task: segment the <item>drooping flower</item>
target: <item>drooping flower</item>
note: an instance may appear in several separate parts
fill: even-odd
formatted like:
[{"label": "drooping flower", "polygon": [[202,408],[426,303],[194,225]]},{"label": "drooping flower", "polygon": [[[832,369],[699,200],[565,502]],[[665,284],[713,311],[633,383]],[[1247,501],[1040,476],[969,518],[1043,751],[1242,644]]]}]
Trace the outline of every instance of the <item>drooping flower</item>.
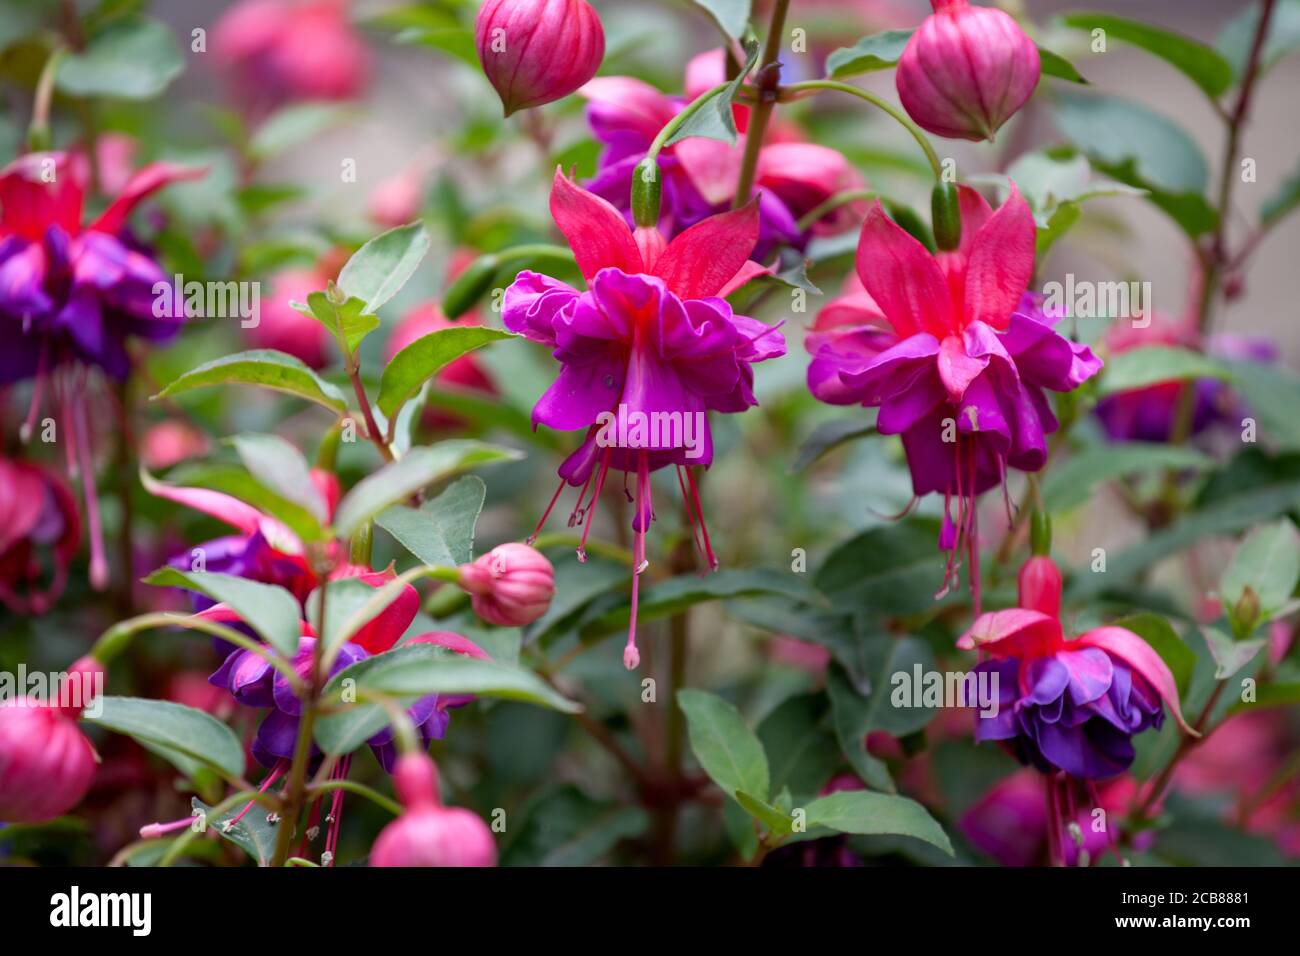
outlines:
[{"label": "drooping flower", "polygon": [[1034,556],[1023,566],[1019,578],[1019,607],[981,615],[958,641],[958,648],[979,650],[988,656],[974,671],[997,676],[997,706],[995,715],[977,714],[975,733],[976,741],[998,740],[1022,762],[1050,775],[1059,769],[1071,777],[1087,780],[1111,778],[1127,770],[1134,760],[1133,736],[1149,728],[1160,728],[1164,718],[1163,704],[1187,733],[1197,735],[1184,721],[1173,675],[1156,651],[1135,633],[1117,626],[1102,626],[1067,640],[1060,617],[1061,573],[1049,557]]},{"label": "drooping flower", "polygon": [[933,11],[908,40],[896,69],[896,87],[902,104],[915,123],[938,136],[975,140],[992,139],[997,130],[1031,97],[1040,77],[1040,58],[1036,46],[1009,14],[991,7],[972,6],[965,0],[932,0]]},{"label": "drooping flower", "polygon": [[508,543],[497,547],[460,568],[460,585],[470,594],[473,608],[477,615],[488,622],[506,627],[521,627],[531,623],[543,615],[551,603],[555,590],[553,567],[547,558],[531,546],[517,543]]},{"label": "drooping flower", "polygon": [[[1211,356],[1234,361],[1267,364],[1277,360],[1277,346],[1267,339],[1223,334],[1210,337],[1203,345],[1193,326],[1156,313],[1145,326],[1119,321],[1109,327],[1104,339],[1106,350],[1113,356],[1141,348],[1165,346],[1204,351]],[[1184,385],[1181,381],[1171,380],[1108,395],[1099,401],[1093,410],[1111,441],[1165,442],[1169,440],[1175,425]],[[1249,413],[1242,401],[1229,385],[1217,379],[1202,379],[1195,381],[1189,435],[1197,435],[1217,424],[1240,428],[1242,418]]]},{"label": "drooping flower", "polygon": [[586,0],[485,0],[475,20],[475,39],[480,63],[503,104],[505,115],[558,100],[575,91],[595,75],[605,54],[605,36],[599,16]]},{"label": "drooping flower", "polygon": [[400,756],[394,775],[394,786],[405,811],[399,818],[386,826],[373,845],[369,860],[371,867],[491,867],[496,863],[496,848],[490,829],[477,815],[465,809],[443,806],[439,797],[436,766],[426,754],[417,753]]},{"label": "drooping flower", "polygon": [[[559,430],[587,430],[586,440],[560,467],[561,484],[551,502],[552,507],[566,483],[583,488],[570,523],[576,524],[588,489],[594,484],[582,537],[584,546],[600,492],[611,468],[636,478],[632,527],[635,533],[632,614],[624,662],[631,669],[640,662],[635,642],[637,578],[646,565],[644,536],[653,518],[650,472],[675,465],[693,533],[710,566],[716,566],[691,466],[707,467],[713,459],[708,411],[739,412],[754,405],[752,364],[785,353],[784,339],[776,329],[735,313],[722,297],[764,269],[748,258],[758,236],[757,205],[708,218],[667,243],[655,228],[631,230],[614,207],[571,182],[557,170],[551,194],[551,214],[570,245],[589,288],[585,293],[536,272],[522,271],[503,297],[503,323],[511,330],[550,347],[563,369],[533,409],[533,422]],[[641,421],[641,431],[610,428],[615,421]]]},{"label": "drooping flower", "polygon": [[11,823],[39,823],[62,815],[79,803],[90,786],[98,760],[92,744],[77,725],[78,715],[90,704],[102,685],[103,667],[91,658],[83,658],[72,666],[57,699],[22,698],[0,702],[0,821]]},{"label": "drooping flower", "polygon": [[249,113],[258,117],[285,103],[306,100],[347,100],[361,94],[371,73],[370,54],[360,34],[350,22],[346,0],[244,0],[228,9],[213,27],[212,50],[217,64],[224,70],[235,96]]},{"label": "drooping flower", "polygon": [[98,384],[95,372],[117,381],[126,380],[132,365],[126,346],[133,337],[161,343],[176,335],[184,318],[182,310],[159,310],[156,286],[170,286],[170,278],[125,230],[127,217],[138,202],[169,183],[202,175],[202,170],[156,162],[137,171],[123,190],[94,221],[82,223],[88,164],[80,153],[26,153],[0,171],[0,340],[0,386],[33,378],[33,396],[21,435],[30,439],[47,398],[55,404],[60,439],[81,474],[91,542],[91,584],[102,589],[108,578],[94,483],[95,465],[92,452],[93,406],[104,404],[104,397],[90,394]]},{"label": "drooping flower", "polygon": [[[838,192],[862,187],[863,179],[839,151],[803,141],[798,129],[779,127],[768,131],[756,171],[755,186],[759,201],[760,232],[752,257],[763,262],[771,251],[785,244],[803,250],[812,236],[842,231],[861,218],[862,206],[846,205],[819,218],[810,228],[800,229],[797,222]],[[595,78],[579,91],[589,101],[588,120],[597,139],[604,144],[596,175],[585,187],[618,208],[632,222],[630,197],[633,172],[659,132],[694,97],[724,80],[724,51],[718,49],[696,56],[687,66],[686,98],[668,96],[638,78],[617,76]],[[742,162],[748,106],[733,106],[741,136],[736,145],[694,136],[664,148],[658,155],[662,189],[660,229],[671,238],[707,217],[729,209],[737,189]]]},{"label": "drooping flower", "polygon": [[71,491],[59,477],[39,464],[0,457],[0,602],[17,614],[41,614],[48,610],[61,593],[66,582],[68,568],[80,544],[81,526]]},{"label": "drooping flower", "polygon": [[978,601],[978,536],[975,497],[1005,480],[1007,466],[1033,472],[1046,460],[1046,437],[1059,426],[1043,390],[1070,391],[1100,370],[1101,363],[1086,346],[1071,342],[1055,332],[1037,297],[1026,292],[1033,266],[1035,227],[1030,209],[1013,185],[1009,198],[995,213],[975,190],[960,186],[962,229],[959,249],[934,255],[887,216],[878,201],[867,214],[858,248],[857,271],[860,282],[823,310],[806,344],[813,357],[808,373],[809,388],[822,402],[880,407],[877,428],[883,434],[901,434],[916,497],[935,491],[946,496],[941,546],[950,553],[945,589],[955,581],[963,544],[969,556],[972,584]]}]

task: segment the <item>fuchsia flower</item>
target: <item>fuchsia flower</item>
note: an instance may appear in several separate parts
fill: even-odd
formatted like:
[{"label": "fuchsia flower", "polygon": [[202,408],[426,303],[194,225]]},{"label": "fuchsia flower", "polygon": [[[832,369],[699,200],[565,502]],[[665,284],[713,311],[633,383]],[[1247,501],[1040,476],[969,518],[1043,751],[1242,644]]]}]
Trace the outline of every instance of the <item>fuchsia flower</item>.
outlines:
[{"label": "fuchsia flower", "polygon": [[361,36],[350,23],[346,0],[244,0],[227,10],[213,27],[212,47],[217,63],[226,70],[235,95],[253,115],[261,115],[284,103],[302,100],[346,100],[360,95],[371,72],[370,55]]},{"label": "fuchsia flower", "polygon": [[0,458],[0,602],[17,614],[41,614],[48,610],[63,591],[69,565],[80,544],[81,527],[72,493],[61,479],[43,466],[30,462]]},{"label": "fuchsia flower", "polygon": [[127,218],[138,202],[169,183],[202,175],[203,171],[160,162],[142,167],[96,219],[83,225],[83,207],[88,165],[81,154],[54,152],[25,154],[0,171],[0,340],[0,385],[34,378],[33,397],[23,430],[24,439],[31,435],[48,392],[56,403],[60,438],[81,475],[91,541],[91,585],[101,589],[108,581],[94,482],[91,409],[104,399],[88,395],[96,384],[92,369],[118,381],[127,379],[132,363],[126,344],[134,336],[161,343],[177,333],[184,314],[159,314],[155,287],[171,282],[151,256],[134,243],[126,229]]},{"label": "fuchsia flower", "polygon": [[915,123],[938,136],[974,140],[993,139],[995,132],[1031,97],[1040,77],[1040,60],[1037,47],[1008,13],[990,7],[970,6],[966,0],[932,0],[933,11],[910,38],[896,68],[896,87],[902,104]]},{"label": "fuchsia flower", "polygon": [[102,665],[90,658],[82,658],[69,669],[66,698],[61,691],[60,699],[40,700],[28,697],[0,703],[0,821],[11,823],[38,823],[58,817],[79,804],[90,786],[98,760],[95,750],[77,724],[77,718],[98,692],[104,673]]},{"label": "fuchsia flower", "polygon": [[594,76],[600,65],[605,51],[604,31],[598,14],[585,0],[485,0],[475,20],[475,38],[479,59],[488,78],[502,100],[506,117],[517,111],[543,105],[571,94]]},{"label": "fuchsia flower", "polygon": [[472,606],[477,615],[488,622],[506,627],[521,627],[531,623],[543,615],[551,603],[555,590],[553,567],[547,558],[531,546],[517,543],[506,543],[460,568],[460,586],[472,596]]},{"label": "fuchsia flower", "polygon": [[[1126,322],[1116,322],[1108,328],[1104,339],[1106,350],[1113,356],[1139,348],[1166,346],[1198,350],[1223,359],[1267,364],[1277,360],[1276,344],[1262,337],[1217,335],[1202,343],[1194,327],[1184,322],[1157,314],[1150,317],[1149,324],[1140,327]],[[1094,411],[1111,441],[1165,442],[1169,440],[1176,419],[1184,382],[1172,380],[1105,396],[1096,404]],[[1213,378],[1195,381],[1190,435],[1196,435],[1217,424],[1239,427],[1248,410],[1230,387]]]},{"label": "fuchsia flower", "polygon": [[[629,77],[599,77],[586,84],[580,92],[589,101],[588,120],[598,140],[605,145],[595,177],[586,185],[590,191],[613,204],[632,223],[630,200],[632,173],[661,129],[694,97],[724,80],[724,53],[720,48],[694,57],[687,68],[687,98],[670,97],[641,80]],[[844,230],[861,218],[862,209],[845,206],[822,218],[809,230],[799,230],[798,220],[838,192],[863,186],[862,177],[837,150],[798,140],[797,130],[777,136],[769,135],[760,154],[755,184],[760,208],[760,232],[753,258],[763,260],[779,245],[791,245],[802,250],[812,236]],[[690,138],[664,148],[657,156],[662,182],[661,228],[670,238],[707,217],[729,209],[737,188],[743,155],[748,106],[733,106],[742,135],[735,146],[707,138]]]},{"label": "fuchsia flower", "polygon": [[1071,639],[1065,638],[1060,617],[1061,574],[1050,558],[1037,555],[1024,564],[1019,576],[1019,607],[981,615],[956,644],[963,649],[977,649],[988,655],[974,670],[997,675],[998,713],[977,716],[975,740],[999,740],[1021,761],[1049,774],[1058,770],[1083,781],[1109,778],[1124,772],[1135,758],[1132,736],[1163,723],[1162,702],[1188,734],[1199,736],[1182,718],[1174,676],[1156,651],[1137,634],[1117,626],[1102,626]]},{"label": "fuchsia flower", "polygon": [[371,867],[490,867],[496,864],[496,848],[490,829],[479,817],[468,810],[443,806],[438,794],[438,776],[434,763],[425,753],[403,755],[398,759],[394,779],[395,790],[406,811],[396,820],[386,826],[373,845],[369,860]]},{"label": "fuchsia flower", "polygon": [[[879,406],[878,431],[902,436],[916,497],[935,491],[946,496],[941,546],[950,552],[944,591],[955,581],[963,543],[969,555],[973,588],[978,602],[978,538],[974,500],[982,492],[1004,481],[1007,465],[1026,471],[1040,470],[1046,458],[1046,436],[1058,426],[1043,390],[1070,391],[1100,370],[1101,362],[1086,348],[1057,334],[1035,298],[1025,292],[1033,269],[1035,227],[1030,208],[1013,186],[1009,198],[995,213],[975,190],[960,186],[962,228],[960,248],[934,255],[887,216],[878,201],[868,213],[858,246],[857,270],[862,286],[825,307],[806,343],[813,357],[808,373],[809,388],[822,402]],[[954,497],[959,505],[955,523],[950,509]]]},{"label": "fuchsia flower", "polygon": [[[589,289],[584,293],[552,278],[524,270],[504,293],[503,322],[509,329],[550,347],[562,367],[559,377],[533,408],[533,422],[561,430],[587,429],[587,438],[558,470],[562,479],[547,514],[566,483],[583,488],[569,524],[576,524],[588,487],[596,480],[582,537],[584,545],[609,468],[636,475],[632,614],[624,660],[629,669],[640,662],[635,643],[637,580],[645,565],[645,534],[653,518],[650,472],[675,465],[693,532],[710,565],[716,567],[690,465],[709,466],[713,455],[707,412],[739,412],[754,405],[752,364],[785,353],[784,339],[776,329],[735,313],[722,297],[765,269],[748,258],[759,234],[756,204],[704,220],[667,244],[656,229],[631,230],[614,206],[572,183],[557,169],[551,195],[551,213],[574,252]],[[674,437],[662,429],[635,442],[603,443],[598,422],[623,413],[699,426],[693,447],[686,446],[682,427]]]}]

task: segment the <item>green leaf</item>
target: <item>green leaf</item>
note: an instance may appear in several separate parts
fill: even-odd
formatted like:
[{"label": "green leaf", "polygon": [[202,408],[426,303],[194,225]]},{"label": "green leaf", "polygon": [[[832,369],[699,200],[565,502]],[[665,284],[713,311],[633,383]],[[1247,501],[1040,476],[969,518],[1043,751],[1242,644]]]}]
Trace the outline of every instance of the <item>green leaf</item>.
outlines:
[{"label": "green leaf", "polygon": [[693,689],[682,689],[677,692],[677,702],[687,717],[689,742],[701,766],[713,781],[731,797],[739,791],[765,798],[769,791],[769,767],[762,745],[757,737],[745,724],[735,707],[716,695]]},{"label": "green leaf", "polygon": [[841,832],[870,835],[902,835],[919,839],[953,855],[952,845],[944,830],[922,805],[906,797],[865,791],[843,791],[813,800],[805,807],[807,827],[822,826]]},{"label": "green leaf", "polygon": [[244,851],[260,866],[269,866],[274,856],[280,824],[268,822],[266,807],[254,806],[236,823],[230,822],[243,811],[243,807],[234,807],[217,817],[212,816],[213,807],[206,804],[197,797],[192,797],[192,809],[202,811],[208,828],[224,839],[234,844]]},{"label": "green leaf", "polygon": [[310,475],[310,467],[301,452],[292,444],[279,436],[266,434],[244,434],[233,438],[232,442],[243,464],[257,480],[279,496],[303,507],[321,524],[329,522],[328,505]]},{"label": "green leaf", "polygon": [[1260,219],[1263,226],[1270,226],[1278,220],[1292,211],[1300,204],[1300,169],[1296,169],[1288,178],[1277,191],[1262,204],[1260,211]]},{"label": "green leaf", "polygon": [[1240,544],[1219,582],[1219,594],[1225,610],[1230,616],[1248,586],[1258,599],[1258,617],[1250,622],[1251,628],[1266,622],[1289,601],[1300,578],[1300,532],[1289,518],[1281,518],[1275,522],[1253,529]]},{"label": "green leaf", "polygon": [[503,849],[501,862],[502,866],[588,866],[598,863],[622,840],[636,838],[646,831],[651,820],[642,808],[615,800],[601,801],[592,798],[571,783],[546,791],[528,801],[516,816],[512,814],[512,831],[517,819],[521,820],[518,831]]},{"label": "green leaf", "polygon": [[228,779],[240,778],[244,769],[244,750],[237,737],[227,726],[203,711],[174,702],[127,697],[107,696],[100,699],[102,711],[98,717],[82,717],[111,731],[129,736],[164,756],[173,751],[212,767]]},{"label": "green leaf", "polygon": [[1104,367],[1097,394],[1102,397],[1169,381],[1189,381],[1209,378],[1223,380],[1231,378],[1229,372],[1217,361],[1202,354],[1185,348],[1169,346],[1151,346],[1128,351],[1111,357]]},{"label": "green leaf", "polygon": [[745,44],[746,62],[737,75],[723,91],[715,96],[684,121],[666,141],[665,147],[692,137],[701,137],[719,140],[734,145],[738,138],[732,108],[733,102],[746,78],[757,62],[759,53],[758,41],[751,40]]},{"label": "green leaf", "polygon": [[871,409],[850,419],[830,421],[818,426],[814,431],[799,447],[795,461],[789,468],[790,474],[797,474],[804,471],[813,463],[832,450],[850,441],[867,436],[875,432],[876,409]]},{"label": "green leaf", "polygon": [[1214,460],[1195,448],[1154,443],[1127,442],[1115,444],[1098,444],[1085,448],[1051,469],[1042,482],[1041,490],[1045,506],[1052,512],[1065,511],[1087,502],[1096,486],[1104,482],[1136,474],[1144,474],[1167,469],[1200,471],[1211,466]]},{"label": "green leaf", "polygon": [[83,51],[69,55],[59,66],[55,85],[60,92],[75,96],[101,96],[138,100],[155,98],[183,71],[185,63],[171,30],[160,20],[132,16],[115,21],[91,39]]},{"label": "green leaf", "polygon": [[[1300,47],[1300,0],[1277,0],[1261,56],[1259,76],[1270,69],[1281,59]],[[1227,24],[1216,41],[1216,47],[1230,63],[1237,81],[1242,78],[1256,31],[1261,10],[1261,3],[1257,1],[1250,4]]]},{"label": "green leaf", "polygon": [[755,730],[767,757],[770,770],[769,790],[775,794],[786,788],[799,798],[811,797],[817,794],[834,773],[842,759],[834,735],[826,728],[827,704],[825,696],[819,693],[792,696],[783,702],[764,718]]},{"label": "green leaf", "polygon": [[[333,653],[396,600],[404,589],[390,581],[379,587],[374,587],[354,576],[330,581],[312,591],[306,602],[307,618],[323,640],[326,653]],[[362,620],[357,616],[363,607],[367,607],[373,599],[377,602]],[[322,596],[326,597],[324,620],[321,615]]]},{"label": "green leaf", "polygon": [[555,595],[545,614],[525,629],[527,643],[537,642],[543,650],[571,632],[583,620],[583,614],[597,598],[611,593],[627,585],[632,570],[626,565],[592,553],[584,564],[574,558],[572,549],[565,548],[563,554],[557,549],[546,549],[555,571]]},{"label": "green leaf", "polygon": [[291,657],[297,653],[301,631],[301,610],[297,599],[288,591],[278,586],[249,580],[229,574],[197,571],[186,572],[164,566],[144,579],[145,583],[161,587],[176,587],[198,591],[215,601],[228,606],[265,641],[284,656]]},{"label": "green leaf", "polygon": [[943,557],[936,547],[939,531],[938,522],[915,518],[869,529],[835,548],[815,573],[813,585],[837,606],[855,610],[869,606],[875,614],[897,616],[917,613],[934,607],[934,594],[943,580]]},{"label": "green leaf", "polygon": [[345,355],[353,354],[365,337],[380,326],[380,317],[367,311],[365,302],[355,297],[349,297],[340,304],[333,301],[327,292],[315,291],[308,294],[306,304],[290,301],[290,306],[301,313],[315,319],[329,331]]},{"label": "green leaf", "polygon": [[345,495],[337,507],[334,524],[337,536],[348,539],[360,526],[391,506],[405,500],[428,485],[478,465],[497,461],[514,460],[520,457],[517,452],[472,440],[448,440],[435,445],[414,448],[402,459],[388,464],[364,478]]},{"label": "green leaf", "polygon": [[830,670],[827,680],[827,690],[832,706],[832,715],[837,738],[841,751],[857,775],[873,789],[891,793],[896,792],[896,787],[886,764],[867,750],[866,737],[875,724],[874,699],[865,699],[857,694],[841,667],[835,666]]},{"label": "green leaf", "polygon": [[375,523],[386,530],[425,565],[456,566],[472,561],[474,530],[486,496],[486,484],[476,476],[465,476],[452,483],[440,494],[417,509],[401,505],[390,508],[377,515]]},{"label": "green leaf", "polygon": [[467,28],[453,27],[441,27],[432,29],[413,29],[405,30],[395,36],[394,41],[401,44],[416,45],[446,53],[477,69],[480,67],[473,31]]},{"label": "green leaf", "polygon": [[1181,698],[1186,695],[1196,664],[1196,654],[1178,634],[1165,618],[1153,613],[1141,613],[1123,618],[1114,622],[1114,626],[1126,629],[1138,635],[1154,649],[1169,668],[1174,678]]},{"label": "green leaf", "polygon": [[392,229],[366,242],[345,264],[339,275],[337,285],[349,297],[355,297],[363,301],[365,313],[374,313],[403,287],[419,265],[430,247],[430,237],[422,222],[413,223]]},{"label": "green leaf", "polygon": [[1204,195],[1208,179],[1208,166],[1196,142],[1177,124],[1137,103],[1110,96],[1059,92],[1052,112],[1054,124],[1106,174],[1130,186],[1147,190],[1151,201],[1174,219],[1193,238],[1213,228],[1217,217]]},{"label": "green leaf", "polygon": [[439,330],[423,336],[401,350],[389,362],[382,373],[377,404],[385,416],[392,418],[405,402],[418,392],[422,385],[458,358],[492,342],[518,337],[504,331],[476,326],[465,326]]},{"label": "green leaf", "polygon": [[[699,603],[721,599],[744,598],[766,595],[781,595],[795,601],[816,601],[819,597],[793,574],[762,569],[746,570],[724,570],[705,575],[685,574],[642,588],[639,596],[638,623],[643,624],[669,616]],[[582,625],[581,636],[585,642],[626,628],[630,619],[630,605],[621,605]]]},{"label": "green leaf", "polygon": [[1213,48],[1184,35],[1125,18],[1102,13],[1082,12],[1065,14],[1061,20],[1066,26],[1085,31],[1104,30],[1108,39],[1114,38],[1138,47],[1164,60],[1188,77],[1209,97],[1214,101],[1232,85],[1233,71],[1228,61]]},{"label": "green leaf", "polygon": [[265,161],[303,143],[348,119],[356,111],[348,106],[330,103],[309,102],[287,106],[279,110],[266,119],[253,134],[248,145],[248,154],[258,161]]},{"label": "green leaf", "polygon": [[1216,664],[1215,676],[1216,680],[1226,680],[1248,665],[1268,645],[1268,637],[1261,637],[1244,640],[1236,640],[1216,629],[1206,627],[1203,631],[1207,646]]},{"label": "green leaf", "polygon": [[1088,84],[1087,80],[1080,74],[1075,66],[1063,57],[1037,44],[1040,61],[1040,68],[1043,75],[1056,77],[1078,84]]},{"label": "green leaf", "polygon": [[361,661],[335,674],[323,691],[325,701],[342,702],[345,686],[355,690],[357,703],[337,712],[321,716],[316,725],[316,740],[326,753],[349,753],[388,724],[386,713],[380,706],[365,703],[367,693],[377,693],[408,705],[416,699],[434,694],[451,695],[464,694],[521,701],[567,713],[578,713],[582,708],[559,693],[531,671],[491,661],[468,658],[429,644],[404,645]]},{"label": "green leaf", "polygon": [[745,33],[751,14],[752,0],[693,0],[694,5],[703,9],[726,35],[739,40]]},{"label": "green leaf", "polygon": [[1233,388],[1243,396],[1248,406],[1248,415],[1254,417],[1273,441],[1280,446],[1293,449],[1300,448],[1300,416],[1295,413],[1300,406],[1300,378],[1288,369],[1255,362],[1223,361],[1223,365],[1231,376]]},{"label": "green leaf", "polygon": [[773,833],[783,835],[791,833],[793,829],[793,819],[765,801],[743,791],[737,791],[734,795],[736,802],[753,817],[763,822]]},{"label": "green leaf", "polygon": [[273,350],[252,350],[222,357],[202,365],[180,376],[150,399],[153,401],[201,388],[223,385],[249,385],[287,393],[314,402],[340,414],[347,411],[347,402],[340,391],[295,357]]},{"label": "green leaf", "polygon": [[889,68],[895,66],[912,34],[913,30],[890,30],[861,38],[853,46],[836,49],[826,59],[826,70],[829,78],[840,79]]}]

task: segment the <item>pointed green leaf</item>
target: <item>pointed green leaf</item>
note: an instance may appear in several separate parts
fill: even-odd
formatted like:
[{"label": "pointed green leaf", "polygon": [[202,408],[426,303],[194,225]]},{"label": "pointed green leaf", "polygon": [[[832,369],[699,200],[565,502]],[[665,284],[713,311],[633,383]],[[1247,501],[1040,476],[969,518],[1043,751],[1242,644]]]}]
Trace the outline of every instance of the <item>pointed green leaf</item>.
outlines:
[{"label": "pointed green leaf", "polygon": [[430,245],[430,238],[422,222],[413,223],[392,229],[368,241],[351,257],[340,272],[337,284],[346,296],[357,298],[364,303],[364,312],[372,314],[395,295],[405,284],[419,265]]},{"label": "pointed green leaf", "polygon": [[694,754],[709,777],[731,797],[740,790],[764,800],[769,791],[769,767],[762,745],[757,737],[746,725],[734,706],[716,695],[693,689],[678,690],[677,701],[687,718],[689,739]]},{"label": "pointed green leaf", "polygon": [[347,403],[342,393],[333,385],[323,379],[297,358],[275,350],[253,350],[222,357],[185,373],[170,383],[150,400],[156,400],[197,389],[221,385],[249,385],[287,393],[314,402],[340,414],[347,411]]},{"label": "pointed green leaf", "polygon": [[439,330],[424,336],[404,348],[389,361],[382,374],[377,405],[385,416],[392,417],[420,388],[423,384],[456,359],[489,343],[517,337],[508,332],[477,326],[465,326]]},{"label": "pointed green leaf", "polygon": [[395,506],[377,515],[374,522],[387,531],[426,565],[456,566],[472,560],[474,529],[485,499],[486,487],[482,479],[472,475],[461,477],[435,498],[416,509],[401,505]]},{"label": "pointed green leaf", "polygon": [[164,566],[144,579],[146,584],[163,587],[177,587],[195,590],[232,609],[264,640],[283,655],[292,657],[297,652],[301,630],[301,610],[297,599],[288,591],[278,586],[254,581],[228,574],[196,571],[186,572]]},{"label": "pointed green leaf", "polygon": [[174,702],[128,697],[107,696],[100,699],[101,713],[97,716],[84,715],[83,719],[114,732],[130,736],[143,744],[176,751],[212,767],[228,779],[241,777],[244,769],[244,750],[237,737],[227,726],[203,711]]}]

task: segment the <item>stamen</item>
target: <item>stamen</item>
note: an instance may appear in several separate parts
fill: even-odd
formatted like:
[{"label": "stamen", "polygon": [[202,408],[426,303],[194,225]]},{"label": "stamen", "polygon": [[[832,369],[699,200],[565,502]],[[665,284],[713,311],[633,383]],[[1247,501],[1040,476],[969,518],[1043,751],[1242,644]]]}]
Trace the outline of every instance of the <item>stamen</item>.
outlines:
[{"label": "stamen", "polygon": [[168,823],[153,823],[140,828],[139,834],[142,839],[153,839],[161,837],[169,833],[188,827],[193,823],[195,818],[191,816],[182,818]]},{"label": "stamen", "polygon": [[692,503],[686,485],[682,466],[675,465],[678,482],[682,495],[684,507],[684,513],[692,534],[693,543],[698,553],[703,558],[705,553],[703,544],[700,537]]},{"label": "stamen", "polygon": [[577,551],[577,556],[580,563],[584,563],[588,560],[585,548],[587,539],[594,521],[596,507],[609,467],[609,460],[611,447],[607,447],[603,456],[600,470],[589,506],[587,518]]},{"label": "stamen", "polygon": [[[322,856],[322,866],[332,866],[337,853],[337,847],[339,832],[341,828],[341,811],[344,795],[344,790],[341,789],[334,791],[328,818],[330,826],[326,841],[326,849]],[[335,771],[331,773],[331,779],[345,779],[349,771],[351,756],[347,755],[343,757]]]},{"label": "stamen", "polygon": [[713,551],[707,529],[698,488],[692,470],[688,466],[685,470],[690,488],[693,502],[703,538],[705,558],[710,569],[716,571],[719,567],[719,562]]},{"label": "stamen", "polygon": [[640,656],[636,644],[636,632],[640,576],[648,565],[645,556],[646,546],[645,541],[652,510],[647,451],[641,450],[638,457],[636,517],[634,521],[634,561],[636,565],[633,574],[628,637],[624,652],[625,669],[634,670],[640,665]]},{"label": "stamen", "polygon": [[554,506],[567,483],[562,479],[558,487],[540,520],[532,533],[526,540],[527,544],[532,545],[535,541],[546,522]]},{"label": "stamen", "polygon": [[[90,532],[90,558],[89,573],[90,583],[95,590],[103,590],[108,584],[108,567],[104,549],[103,534],[91,451],[89,443],[84,399],[75,405],[76,420],[75,437],[80,465],[87,522]],[[131,569],[123,569],[128,575]]]},{"label": "stamen", "polygon": [[[270,771],[258,791],[259,795],[265,793],[268,788],[284,773],[288,766],[288,760],[280,760]],[[222,824],[223,832],[229,832],[243,818],[257,801],[252,799],[241,811],[238,815]]]},{"label": "stamen", "polygon": [[25,420],[20,429],[20,440],[24,445],[30,441],[39,413],[47,371],[46,367],[49,347],[48,339],[44,339],[42,343],[30,406]]}]

